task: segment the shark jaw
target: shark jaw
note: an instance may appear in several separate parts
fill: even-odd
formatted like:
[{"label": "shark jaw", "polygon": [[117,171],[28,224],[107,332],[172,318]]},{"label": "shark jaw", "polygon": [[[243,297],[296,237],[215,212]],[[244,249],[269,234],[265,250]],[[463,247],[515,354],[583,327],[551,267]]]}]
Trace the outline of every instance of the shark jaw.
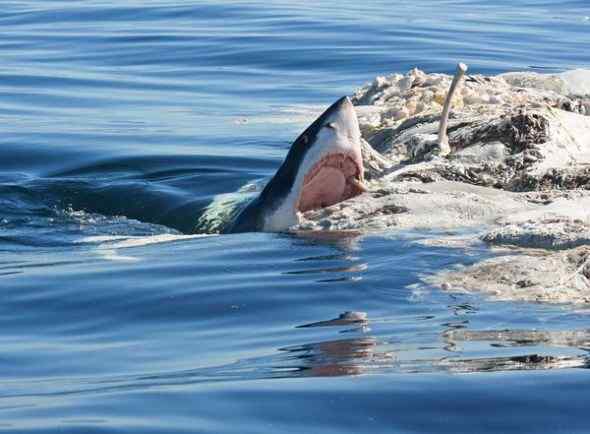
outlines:
[{"label": "shark jaw", "polygon": [[305,176],[298,202],[296,207],[298,212],[304,212],[315,209],[327,207],[339,202],[349,199],[365,191],[362,181],[362,168],[355,160],[354,156],[344,153],[330,153],[319,160]]}]

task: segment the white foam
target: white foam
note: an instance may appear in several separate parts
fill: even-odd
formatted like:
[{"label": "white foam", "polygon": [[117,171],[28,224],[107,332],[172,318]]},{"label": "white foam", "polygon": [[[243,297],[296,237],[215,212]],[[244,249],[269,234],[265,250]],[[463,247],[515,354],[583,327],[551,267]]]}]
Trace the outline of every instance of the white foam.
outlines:
[{"label": "white foam", "polygon": [[590,96],[590,70],[586,69],[575,69],[559,74],[562,80],[565,82],[568,93],[578,95],[586,95]]},{"label": "white foam", "polygon": [[294,125],[300,125],[305,126],[317,118],[323,111],[325,107],[318,105],[305,105],[293,105],[280,108],[270,113],[264,113],[233,119],[233,123],[240,126],[257,125],[270,125],[268,124],[281,125],[285,124]]},{"label": "white foam", "polygon": [[99,243],[115,241],[129,238],[129,236],[125,236],[121,235],[120,236],[112,235],[103,235],[99,236],[90,236],[81,238],[77,240],[72,241],[77,244],[95,243]]},{"label": "white foam", "polygon": [[136,247],[141,247],[149,245],[180,241],[214,236],[211,234],[196,234],[192,235],[178,234],[157,234],[159,235],[137,236],[125,236],[117,235],[95,236],[84,237],[74,242],[79,244],[88,243],[99,243],[93,251],[93,253],[106,260],[121,262],[139,262],[141,258],[137,256],[126,255],[120,254],[119,250]]},{"label": "white foam", "polygon": [[210,237],[214,234],[196,234],[190,235],[168,234],[158,234],[160,235],[155,235],[140,237],[130,237],[124,240],[116,242],[108,247],[115,249],[146,246],[146,245],[165,243],[199,238]]},{"label": "white foam", "polygon": [[100,249],[95,252],[103,259],[115,262],[139,262],[140,258],[133,256],[124,255],[120,255],[117,250],[104,249]]},{"label": "white foam", "polygon": [[229,193],[216,195],[211,203],[205,209],[197,221],[195,226],[197,230],[209,233],[220,233],[231,219],[238,205],[250,197],[244,193],[260,190],[255,183],[248,183],[239,189],[238,193]]},{"label": "white foam", "polygon": [[104,247],[109,250],[122,248],[139,247],[154,244],[178,241],[213,236],[213,234],[194,234],[190,235],[182,234],[157,234],[159,235],[137,236],[105,235],[106,236],[93,236],[85,237],[75,241],[74,242],[78,244],[91,243],[96,243],[101,244],[97,247],[100,249]]}]

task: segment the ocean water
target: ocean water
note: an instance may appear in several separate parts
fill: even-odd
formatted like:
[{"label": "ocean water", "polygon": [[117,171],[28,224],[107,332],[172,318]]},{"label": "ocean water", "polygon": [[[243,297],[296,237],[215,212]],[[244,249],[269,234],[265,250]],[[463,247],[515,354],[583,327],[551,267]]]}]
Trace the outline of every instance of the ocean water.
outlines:
[{"label": "ocean water", "polygon": [[[404,72],[416,65],[428,71],[451,72],[460,60],[479,73],[495,73],[516,70],[561,71],[590,65],[590,5],[587,0],[505,0],[341,1],[124,0],[64,1],[2,0],[0,14],[0,431],[19,433],[566,433],[588,433],[587,401],[590,391],[590,308],[497,302],[476,295],[447,293],[421,284],[421,277],[440,269],[472,263],[489,253],[483,246],[467,250],[428,246],[420,241],[433,234],[402,231],[363,237],[350,233],[205,235],[199,218],[207,207],[254,190],[272,176],[295,136],[327,105],[380,74]],[[365,318],[344,314],[349,311],[366,313]]]}]

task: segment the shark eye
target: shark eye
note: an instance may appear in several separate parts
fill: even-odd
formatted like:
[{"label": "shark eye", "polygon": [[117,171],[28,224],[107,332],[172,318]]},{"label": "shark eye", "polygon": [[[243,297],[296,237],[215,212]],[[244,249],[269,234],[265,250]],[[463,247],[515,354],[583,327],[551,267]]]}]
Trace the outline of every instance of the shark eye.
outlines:
[{"label": "shark eye", "polygon": [[336,124],[332,122],[329,123],[325,125],[328,129],[329,128],[333,130],[336,130]]}]

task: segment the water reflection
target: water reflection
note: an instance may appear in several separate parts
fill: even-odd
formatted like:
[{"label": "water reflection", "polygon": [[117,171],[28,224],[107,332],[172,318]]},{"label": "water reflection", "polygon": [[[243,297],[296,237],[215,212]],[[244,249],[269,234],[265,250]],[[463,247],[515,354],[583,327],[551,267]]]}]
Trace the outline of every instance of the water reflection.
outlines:
[{"label": "water reflection", "polygon": [[[312,323],[302,325],[295,327],[297,328],[322,327],[348,325],[361,326],[365,331],[368,324],[368,320],[367,313],[363,312],[353,312],[349,311],[341,314],[336,318],[324,321],[320,321]],[[357,328],[352,330],[358,330]]]},{"label": "water reflection", "polygon": [[[283,363],[281,370],[285,372],[286,364],[297,364],[296,375],[317,376],[356,375],[368,373],[403,372],[411,373],[430,372],[450,372],[455,373],[576,368],[590,368],[590,330],[554,331],[524,330],[468,330],[468,321],[457,324],[443,324],[444,329],[440,334],[441,345],[411,346],[402,340],[392,337],[379,339],[371,334],[370,321],[366,314],[361,312],[346,312],[333,319],[302,325],[298,328],[354,326],[341,332],[359,332],[358,338],[310,343],[280,349],[291,355]],[[489,357],[487,353],[496,355],[501,347],[534,349],[522,353]],[[568,348],[567,355],[556,348]],[[379,321],[374,321],[374,328],[379,329]]]},{"label": "water reflection", "polygon": [[[524,330],[487,330],[483,331],[447,328],[438,335],[442,342],[438,344],[413,346],[401,339],[374,335],[368,325],[371,321],[363,312],[346,312],[334,318],[302,325],[297,329],[308,330],[318,327],[334,327],[334,333],[352,333],[357,335],[344,339],[330,339],[278,348],[274,354],[244,359],[228,364],[181,371],[105,377],[72,379],[61,382],[62,390],[55,390],[52,380],[23,381],[6,385],[0,397],[3,402],[25,396],[48,396],[119,391],[230,381],[274,379],[282,378],[352,376],[371,374],[402,373],[464,373],[539,370],[574,368],[590,369],[590,330],[554,331]],[[519,353],[507,355],[487,356],[486,346],[491,354],[498,354],[498,348],[525,349]],[[375,329],[379,329],[379,320],[371,324]],[[558,352],[555,348],[568,348]],[[31,394],[31,389],[40,391]]]},{"label": "water reflection", "polygon": [[582,368],[586,369],[590,368],[590,357],[585,355],[569,356],[561,356],[541,355],[533,353],[520,356],[465,359],[443,359],[433,364],[431,371],[439,370],[456,373],[485,372],[536,370],[575,368]]},{"label": "water reflection", "polygon": [[294,239],[294,245],[313,246],[321,246],[329,248],[336,253],[299,258],[294,261],[302,265],[296,269],[284,271],[282,275],[316,275],[335,274],[334,276],[318,278],[315,282],[322,283],[332,283],[352,281],[358,281],[362,279],[361,274],[368,269],[368,264],[354,253],[360,250],[361,234],[357,231],[300,231],[289,235]]},{"label": "water reflection", "polygon": [[288,353],[287,362],[299,364],[299,374],[307,376],[327,376],[358,375],[367,371],[369,367],[391,362],[392,355],[385,351],[376,351],[379,344],[376,338],[368,335],[368,318],[366,312],[344,312],[335,318],[297,326],[296,328],[335,327],[347,326],[339,333],[360,333],[359,337],[354,338],[305,344],[282,348],[279,350]]},{"label": "water reflection", "polygon": [[291,234],[298,239],[303,241],[304,245],[327,245],[341,249],[346,252],[358,251],[360,249],[359,242],[362,238],[362,232],[355,230],[343,230],[323,231],[320,230],[316,231],[298,231]]},{"label": "water reflection", "polygon": [[362,263],[358,264],[354,264],[349,266],[333,267],[317,268],[301,270],[289,271],[284,272],[283,274],[288,275],[308,274],[321,273],[343,273],[362,272],[367,269],[367,264]]},{"label": "water reflection", "polygon": [[313,343],[290,347],[281,349],[289,354],[289,362],[298,364],[299,375],[317,377],[352,375],[359,375],[365,373],[372,368],[392,363],[393,356],[389,352],[379,351],[378,341],[374,338],[369,336],[359,338]]},{"label": "water reflection", "polygon": [[[528,330],[469,330],[463,327],[450,327],[441,334],[445,350],[469,356],[472,352],[480,352],[488,347],[490,353],[497,354],[499,348],[511,349],[516,348],[532,349],[523,353],[490,357],[450,357],[432,361],[432,370],[442,370],[450,372],[476,372],[555,369],[572,368],[590,368],[590,356],[588,352],[590,348],[590,330],[554,331]],[[567,352],[572,354],[559,354],[556,348],[568,348]]]},{"label": "water reflection", "polygon": [[533,346],[542,344],[557,347],[569,347],[578,348],[586,351],[590,351],[590,328],[585,330],[563,331],[519,330],[486,330],[482,331],[464,330],[451,330],[447,331],[442,335],[445,340],[452,343],[471,342],[490,342],[490,345],[496,347],[520,347]]}]

